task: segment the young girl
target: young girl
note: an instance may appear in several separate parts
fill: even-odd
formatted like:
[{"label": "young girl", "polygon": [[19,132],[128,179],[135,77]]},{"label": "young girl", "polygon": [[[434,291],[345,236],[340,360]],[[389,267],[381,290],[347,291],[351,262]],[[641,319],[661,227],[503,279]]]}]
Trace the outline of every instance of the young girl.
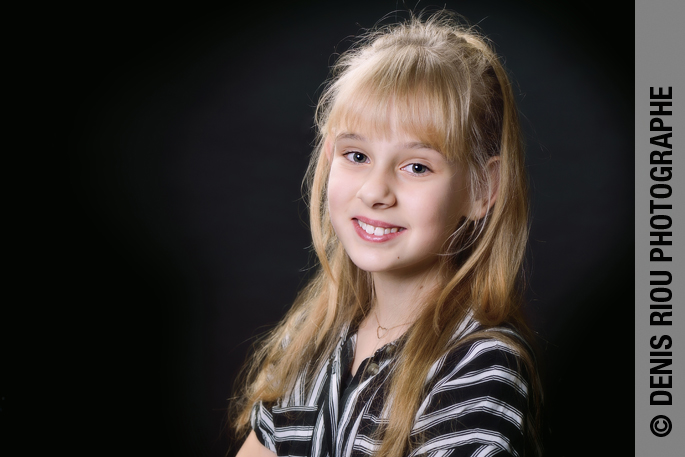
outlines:
[{"label": "young girl", "polygon": [[520,317],[520,269],[527,239],[527,192],[522,145],[510,81],[489,44],[470,29],[460,27],[447,13],[439,13],[424,21],[418,18],[374,31],[340,57],[316,110],[319,142],[313,154],[308,175],[312,239],[321,267],[279,326],[266,338],[251,364],[236,423],[238,430],[251,430],[238,455],[291,456],[455,456],[536,455],[538,390],[532,354],[521,335],[527,331]]}]

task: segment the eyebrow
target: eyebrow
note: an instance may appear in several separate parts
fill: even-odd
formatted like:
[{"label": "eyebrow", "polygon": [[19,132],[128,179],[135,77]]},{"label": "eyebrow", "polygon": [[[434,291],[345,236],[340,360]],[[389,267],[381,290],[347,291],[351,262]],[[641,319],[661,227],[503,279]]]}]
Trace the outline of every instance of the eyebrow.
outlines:
[{"label": "eyebrow", "polygon": [[[420,142],[409,142],[401,145],[401,148],[406,149],[428,149],[435,150],[435,148],[426,143]],[[344,133],[337,136],[335,142],[346,139],[367,142],[368,140],[364,137],[358,134],[354,133]]]},{"label": "eyebrow", "polygon": [[435,150],[435,148],[425,143],[419,142],[410,142],[402,145],[403,148],[408,149],[430,149]]},{"label": "eyebrow", "polygon": [[368,141],[363,136],[353,133],[343,133],[338,135],[337,134],[335,141],[343,140],[347,139],[361,141]]}]

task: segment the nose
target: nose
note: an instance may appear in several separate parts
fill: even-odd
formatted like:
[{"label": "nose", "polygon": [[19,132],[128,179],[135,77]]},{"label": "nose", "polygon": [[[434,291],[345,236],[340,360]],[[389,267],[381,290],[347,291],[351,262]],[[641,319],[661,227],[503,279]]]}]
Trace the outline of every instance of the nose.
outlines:
[{"label": "nose", "polygon": [[396,197],[393,188],[392,178],[383,170],[376,169],[371,171],[358,191],[357,196],[366,205],[371,208],[380,209],[392,207],[396,204]]}]

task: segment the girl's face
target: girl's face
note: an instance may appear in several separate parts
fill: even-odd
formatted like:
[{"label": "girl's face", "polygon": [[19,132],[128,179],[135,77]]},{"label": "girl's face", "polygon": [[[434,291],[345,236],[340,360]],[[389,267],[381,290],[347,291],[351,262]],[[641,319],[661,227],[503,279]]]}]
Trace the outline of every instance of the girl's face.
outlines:
[{"label": "girl's face", "polygon": [[344,130],[334,138],[330,138],[326,145],[331,164],[328,186],[328,204],[333,227],[351,260],[362,270],[375,273],[386,272],[404,276],[419,275],[428,271],[435,265],[448,237],[454,232],[461,217],[469,214],[470,204],[465,170],[446,160],[444,156],[416,138],[402,132],[394,132],[381,138]]}]

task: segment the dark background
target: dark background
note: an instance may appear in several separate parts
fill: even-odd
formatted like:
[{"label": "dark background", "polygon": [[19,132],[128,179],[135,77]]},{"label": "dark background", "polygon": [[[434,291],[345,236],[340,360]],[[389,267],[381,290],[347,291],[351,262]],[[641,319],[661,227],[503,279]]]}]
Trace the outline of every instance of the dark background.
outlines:
[{"label": "dark background", "polygon": [[[403,4],[393,1],[361,2],[301,1],[219,7],[56,7],[8,12],[11,32],[5,46],[5,120],[6,294],[2,310],[0,361],[0,449],[22,449],[14,455],[33,455],[38,447],[75,454],[224,456],[231,443],[226,431],[226,411],[236,375],[253,340],[278,321],[305,282],[312,259],[300,185],[311,149],[313,109],[335,52],[346,50],[351,38]],[[546,445],[549,456],[633,454],[633,8],[618,12],[603,3],[453,1],[446,3],[491,37],[512,76],[526,134],[532,205],[527,312],[539,340],[546,406]]]}]

